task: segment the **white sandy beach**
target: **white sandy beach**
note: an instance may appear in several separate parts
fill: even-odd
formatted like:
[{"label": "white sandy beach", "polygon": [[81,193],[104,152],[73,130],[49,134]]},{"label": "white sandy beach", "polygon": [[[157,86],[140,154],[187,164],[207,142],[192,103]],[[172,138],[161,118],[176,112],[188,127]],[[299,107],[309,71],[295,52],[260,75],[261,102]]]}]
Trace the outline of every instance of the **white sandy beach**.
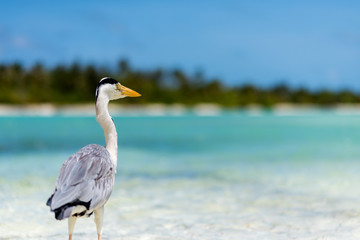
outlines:
[{"label": "white sandy beach", "polygon": [[[179,116],[190,113],[200,116],[215,116],[227,111],[240,111],[254,116],[263,114],[270,111],[274,114],[280,116],[308,114],[320,111],[330,111],[336,114],[343,115],[360,115],[360,104],[339,104],[325,108],[319,106],[308,104],[304,105],[300,105],[285,103],[275,105],[272,109],[263,108],[262,106],[254,104],[246,107],[232,108],[224,108],[218,104],[208,103],[203,103],[197,104],[191,107],[181,104],[167,104],[156,103],[152,104],[133,105],[111,104],[109,106],[109,110],[112,115],[117,116],[137,116],[141,115],[150,116]],[[95,109],[93,104],[75,104],[57,105],[48,103],[46,104],[30,104],[22,105],[0,104],[0,116],[52,116],[56,115],[67,116],[95,116]]]}]

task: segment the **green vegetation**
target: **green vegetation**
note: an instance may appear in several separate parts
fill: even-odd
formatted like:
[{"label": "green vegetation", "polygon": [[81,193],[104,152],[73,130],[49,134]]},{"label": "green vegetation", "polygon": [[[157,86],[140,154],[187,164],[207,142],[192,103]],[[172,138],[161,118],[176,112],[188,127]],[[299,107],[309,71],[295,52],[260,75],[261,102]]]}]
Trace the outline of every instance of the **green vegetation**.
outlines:
[{"label": "green vegetation", "polygon": [[160,69],[145,71],[132,69],[127,61],[121,60],[114,72],[107,69],[90,65],[84,66],[77,63],[68,66],[64,65],[59,65],[49,69],[40,64],[36,64],[30,68],[25,68],[19,63],[0,65],[0,103],[22,104],[27,103],[42,103],[49,102],[57,104],[70,103],[82,103],[94,101],[94,92],[99,79],[105,76],[112,76],[123,84],[141,93],[143,97],[134,99],[124,99],[125,102],[138,103],[180,103],[188,105],[207,102],[230,107],[245,106],[251,104],[259,104],[265,107],[270,107],[275,104],[279,103],[316,104],[325,106],[340,103],[360,103],[360,94],[345,90],[336,92],[324,90],[318,91],[309,91],[303,88],[293,89],[281,84],[265,89],[249,84],[240,86],[230,87],[223,85],[219,79],[207,79],[200,73],[189,75],[177,69],[173,70],[166,70]]}]

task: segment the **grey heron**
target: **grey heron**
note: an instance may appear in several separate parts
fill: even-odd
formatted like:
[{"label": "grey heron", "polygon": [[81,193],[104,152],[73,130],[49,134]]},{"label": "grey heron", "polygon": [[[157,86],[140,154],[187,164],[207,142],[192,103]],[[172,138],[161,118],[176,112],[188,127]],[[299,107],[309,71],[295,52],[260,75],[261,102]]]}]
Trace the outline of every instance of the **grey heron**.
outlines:
[{"label": "grey heron", "polygon": [[69,240],[71,240],[76,220],[79,217],[88,217],[94,213],[94,220],[97,228],[98,240],[101,239],[104,211],[104,205],[110,197],[113,188],[117,163],[117,134],[115,125],[108,111],[108,104],[110,100],[114,100],[126,97],[137,97],[142,95],[122,85],[113,78],[106,77],[101,79],[96,89],[95,99],[96,119],[103,129],[105,137],[105,147],[95,144],[91,144],[84,147],[72,155],[63,163],[56,181],[54,193],[48,199],[47,204],[54,213],[57,220],[68,219],[68,226]]}]

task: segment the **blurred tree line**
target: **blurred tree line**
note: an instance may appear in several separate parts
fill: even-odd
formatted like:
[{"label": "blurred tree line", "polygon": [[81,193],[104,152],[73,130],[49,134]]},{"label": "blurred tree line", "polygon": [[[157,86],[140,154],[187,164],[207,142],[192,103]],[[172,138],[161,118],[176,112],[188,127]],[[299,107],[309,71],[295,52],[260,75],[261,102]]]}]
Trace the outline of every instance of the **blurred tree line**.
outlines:
[{"label": "blurred tree line", "polygon": [[259,104],[265,107],[270,107],[276,103],[316,104],[325,106],[339,103],[360,103],[360,94],[348,90],[336,91],[321,90],[317,91],[310,91],[304,88],[294,89],[282,84],[267,88],[262,88],[249,84],[232,87],[224,86],[219,79],[206,79],[202,73],[197,73],[190,75],[178,69],[170,70],[159,69],[144,71],[133,69],[126,60],[120,60],[115,70],[111,70],[101,67],[96,67],[92,65],[82,65],[75,63],[68,65],[60,65],[50,68],[46,68],[41,64],[36,64],[29,68],[25,68],[19,63],[0,65],[0,103],[22,104],[27,103],[54,103],[58,104],[69,103],[80,103],[93,102],[96,87],[100,79],[105,76],[112,76],[126,86],[135,90],[142,94],[142,98],[124,99],[125,102],[138,103],[180,103],[188,105],[199,103],[216,103],[227,107],[245,106],[251,104]]}]

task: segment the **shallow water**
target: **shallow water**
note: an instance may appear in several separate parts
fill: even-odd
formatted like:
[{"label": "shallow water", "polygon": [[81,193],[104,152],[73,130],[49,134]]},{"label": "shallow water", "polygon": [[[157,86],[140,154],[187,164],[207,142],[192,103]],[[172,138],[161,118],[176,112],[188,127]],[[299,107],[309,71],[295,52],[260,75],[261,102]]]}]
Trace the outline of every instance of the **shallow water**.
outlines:
[{"label": "shallow water", "polygon": [[[341,116],[327,110],[291,116],[279,116],[271,112],[258,116],[236,112],[225,112],[218,116],[201,117],[190,114],[176,117],[149,117],[145,116],[129,117],[114,117],[119,137],[119,160],[115,187],[105,209],[103,239],[265,239],[360,239],[359,173],[360,163],[360,116]],[[52,192],[58,171],[63,161],[76,150],[89,143],[104,144],[103,134],[94,117],[0,117],[0,239],[67,239],[67,221],[56,221],[44,203]],[[75,227],[74,239],[96,239],[96,229],[92,219],[79,219]]]}]

